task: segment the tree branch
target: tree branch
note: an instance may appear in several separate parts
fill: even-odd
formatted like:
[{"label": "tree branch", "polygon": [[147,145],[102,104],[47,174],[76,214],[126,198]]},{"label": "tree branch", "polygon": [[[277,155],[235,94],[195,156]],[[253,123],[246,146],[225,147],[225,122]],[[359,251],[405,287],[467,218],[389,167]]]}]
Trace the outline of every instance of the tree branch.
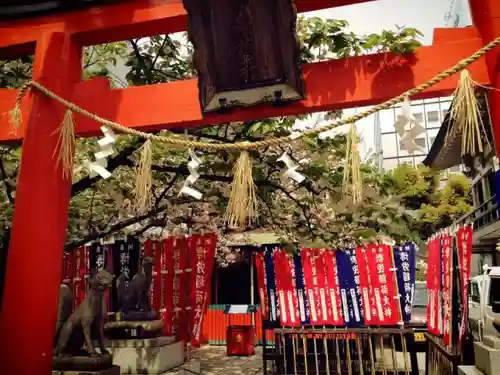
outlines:
[{"label": "tree branch", "polygon": [[[132,155],[144,142],[145,140],[139,139],[119,152],[119,154],[113,157],[108,160],[108,164],[106,169],[111,173],[116,169],[121,166],[130,165],[130,160],[127,158]],[[71,194],[72,198],[90,187],[103,178],[99,176],[92,177],[88,176],[81,179],[72,185]]]},{"label": "tree branch", "polygon": [[168,209],[168,205],[165,205],[154,209],[142,215],[136,216],[135,217],[126,219],[112,226],[101,232],[95,231],[81,239],[65,244],[65,251],[70,251],[76,248],[84,245],[89,242],[105,237],[111,234],[119,231],[129,226],[139,222]]},{"label": "tree branch", "polygon": [[0,157],[0,171],[2,175],[2,179],[6,189],[6,194],[8,198],[10,203],[12,204],[14,203],[14,199],[12,195],[13,189],[9,182],[7,180],[8,177],[6,172],[4,164],[2,159]]}]

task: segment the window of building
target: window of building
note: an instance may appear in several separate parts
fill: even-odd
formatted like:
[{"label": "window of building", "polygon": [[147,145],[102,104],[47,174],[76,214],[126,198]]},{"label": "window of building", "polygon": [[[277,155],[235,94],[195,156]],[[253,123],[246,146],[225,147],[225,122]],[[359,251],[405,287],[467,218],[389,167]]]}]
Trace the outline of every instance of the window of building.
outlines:
[{"label": "window of building", "polygon": [[391,133],[387,134],[382,134],[382,150],[383,156],[384,158],[393,157],[397,157],[398,155],[397,148],[396,133]]},{"label": "window of building", "polygon": [[417,122],[418,122],[423,125],[423,114],[421,113],[414,113],[413,116]]},{"label": "window of building", "polygon": [[427,134],[429,149],[431,148],[437,136],[439,129],[440,128],[435,128],[437,129],[429,129],[427,130]]},{"label": "window of building", "polygon": [[439,123],[440,121],[439,116],[439,112],[437,111],[428,111],[427,114],[427,122],[432,124],[433,123]]},{"label": "window of building", "polygon": [[401,164],[405,164],[414,165],[414,158],[412,157],[406,157],[404,158],[399,158],[399,162],[400,166]]},{"label": "window of building", "polygon": [[[422,137],[414,139],[414,141],[422,150],[427,151],[426,146],[425,135]],[[400,146],[400,150],[406,150],[403,143],[400,140],[399,142]]]},{"label": "window of building", "polygon": [[395,121],[395,112],[393,108],[388,108],[390,109],[383,110],[379,112],[379,117],[381,132],[384,133],[390,132],[394,132],[395,128],[394,129]]},{"label": "window of building", "polygon": [[425,160],[425,156],[418,156],[414,158],[415,165],[417,166],[421,164]]},{"label": "window of building", "polygon": [[397,158],[394,158],[390,159],[384,159],[383,162],[383,168],[386,172],[387,171],[391,170],[398,166],[398,160]]}]

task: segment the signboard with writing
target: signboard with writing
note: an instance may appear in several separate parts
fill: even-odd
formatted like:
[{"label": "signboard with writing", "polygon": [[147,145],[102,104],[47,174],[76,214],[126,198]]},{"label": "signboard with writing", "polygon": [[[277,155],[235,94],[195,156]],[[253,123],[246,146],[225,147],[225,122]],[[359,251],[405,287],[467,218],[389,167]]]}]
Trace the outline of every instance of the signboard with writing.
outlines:
[{"label": "signboard with writing", "polygon": [[118,292],[116,286],[116,282],[123,282],[125,288],[128,288],[129,284],[133,277],[138,272],[140,251],[140,243],[138,239],[130,238],[127,241],[121,240],[115,242],[112,247],[113,266],[113,272],[115,276],[115,281],[113,284],[112,295],[114,310],[118,310],[121,306],[118,306]]},{"label": "signboard with writing", "polygon": [[[358,248],[356,254],[358,265],[360,272],[359,277],[363,306],[365,325],[378,325],[381,320],[380,317],[383,317],[383,313],[380,308],[382,306],[377,304],[377,300],[380,301],[380,289],[376,287],[377,279],[377,275],[372,273],[373,266],[372,268],[369,262],[374,262],[375,258],[374,256],[377,244],[368,244],[368,245]],[[376,297],[375,290],[377,292],[378,300]]]},{"label": "signboard with writing", "polygon": [[279,304],[277,296],[276,285],[275,269],[273,259],[273,255],[275,248],[274,246],[267,246],[264,253],[265,269],[266,275],[269,306],[269,322],[279,322]]},{"label": "signboard with writing", "polygon": [[161,261],[161,270],[162,296],[162,303],[163,307],[160,311],[164,325],[164,334],[167,336],[173,336],[173,293],[174,271],[173,251],[174,237],[169,237],[163,241]]},{"label": "signboard with writing", "polygon": [[265,268],[264,252],[257,252],[254,257],[257,276],[258,293],[259,295],[260,309],[263,319],[265,320],[269,319],[269,303],[267,289],[267,280]]},{"label": "signboard with writing", "polygon": [[374,283],[374,289],[375,299],[379,308],[378,314],[379,320],[379,325],[397,325],[402,323],[398,290],[396,283],[396,269],[394,264],[393,251],[392,247],[387,244],[379,244],[372,248],[372,255],[375,261],[370,261],[371,273],[376,276],[372,280]]},{"label": "signboard with writing", "polygon": [[351,258],[357,259],[350,248],[345,250],[336,252],[336,256],[338,272],[342,310],[345,326],[350,327],[358,327],[364,324],[362,313],[363,306],[361,300],[358,296],[357,290],[359,287],[356,282],[355,275]]},{"label": "signboard with writing", "polygon": [[328,325],[343,325],[344,321],[342,311],[342,305],[340,295],[340,290],[338,272],[336,255],[336,251],[330,250],[323,251],[325,269],[326,283],[327,287],[326,287],[328,306]]},{"label": "signboard with writing", "polygon": [[192,308],[191,321],[191,345],[194,347],[200,347],[200,338],[204,312],[209,302],[210,281],[214,264],[217,237],[213,234],[199,236],[191,236],[190,241],[191,276],[190,303]]},{"label": "signboard with writing", "polygon": [[276,279],[276,288],[279,301],[280,315],[280,321],[283,326],[300,326],[301,324],[300,316],[298,306],[297,291],[295,285],[295,279],[293,263],[293,257],[285,252],[283,249],[275,249],[273,256]]},{"label": "signboard with writing", "polygon": [[158,311],[161,307],[161,260],[163,243],[160,241],[147,240],[144,244],[144,248],[143,255],[149,257],[153,259],[152,280],[150,287],[150,300],[151,306],[154,311]]},{"label": "signboard with writing", "polygon": [[439,308],[440,304],[439,300],[440,292],[440,259],[441,255],[440,246],[440,238],[436,237],[428,242],[428,257],[427,282],[428,298],[429,302],[427,306],[427,317],[428,331],[435,335],[440,335],[439,324],[439,317],[440,313]]},{"label": "signboard with writing", "polygon": [[413,243],[406,243],[402,245],[394,247],[394,258],[397,271],[398,286],[400,297],[400,304],[402,313],[403,321],[406,322],[411,322],[411,315],[413,298],[415,291],[416,266],[415,262],[416,250],[416,245]]},{"label": "signboard with writing", "polygon": [[89,269],[88,265],[89,263],[88,259],[89,257],[89,250],[86,246],[82,246],[73,251],[74,262],[75,268],[75,275],[73,279],[74,293],[74,309],[84,300],[86,293],[86,278],[88,277]]},{"label": "signboard with writing", "polygon": [[299,310],[299,314],[302,325],[310,324],[310,313],[308,301],[306,292],[305,281],[302,262],[300,254],[293,254],[293,262],[295,277],[295,284],[297,292],[298,306]]},{"label": "signboard with writing", "polygon": [[444,280],[442,293],[443,307],[443,341],[445,345],[450,345],[452,336],[452,285],[453,263],[453,239],[450,234],[445,234],[442,241],[443,247],[443,252],[442,256],[443,260],[443,280]]},{"label": "signboard with writing", "polygon": [[471,269],[472,247],[472,228],[469,226],[462,226],[457,232],[456,236],[457,240],[458,256],[460,272],[462,312],[462,316],[460,324],[458,341],[459,347],[461,347],[466,331],[468,311],[468,304],[469,282]]}]

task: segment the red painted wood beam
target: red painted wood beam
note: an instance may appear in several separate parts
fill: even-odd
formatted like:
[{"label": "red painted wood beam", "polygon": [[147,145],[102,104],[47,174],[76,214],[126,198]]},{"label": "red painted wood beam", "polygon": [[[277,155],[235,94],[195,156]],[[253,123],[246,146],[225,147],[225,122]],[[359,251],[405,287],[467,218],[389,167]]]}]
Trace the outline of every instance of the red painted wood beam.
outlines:
[{"label": "red painted wood beam", "polygon": [[[15,211],[13,215],[2,308],[0,316],[0,357],[2,365],[2,373],[41,375],[51,374],[53,346],[57,314],[58,296],[61,280],[63,252],[68,220],[68,207],[71,196],[71,178],[63,178],[60,166],[56,166],[53,155],[58,146],[60,128],[58,119],[63,117],[65,108],[39,93],[34,93],[32,116],[27,117],[29,128],[24,140],[18,181],[16,187]],[[71,95],[73,84],[81,78],[81,48],[66,35],[60,33],[48,34],[40,41],[35,60],[34,78],[53,90],[59,91],[65,95]],[[39,277],[35,283],[32,278],[36,273]]]},{"label": "red painted wood beam", "polygon": [[[45,32],[56,32],[61,31],[75,36],[77,41],[85,45],[93,45],[102,43],[126,40],[134,38],[185,31],[187,27],[187,15],[181,0],[136,0],[134,1],[127,1],[120,4],[89,8],[85,10],[63,13],[8,23],[0,23],[0,58],[2,53],[2,48],[6,48],[3,54],[32,53],[35,41]],[[295,0],[298,12],[304,12],[366,2],[376,0]]]},{"label": "red painted wood beam", "polygon": [[[305,65],[303,69],[306,85],[307,99],[287,106],[278,108],[268,105],[235,110],[228,114],[212,114],[203,116],[198,100],[197,80],[194,79],[147,86],[130,87],[125,89],[110,89],[108,82],[104,77],[79,83],[76,87],[71,100],[84,108],[105,118],[139,130],[150,131],[176,127],[180,128],[289,115],[294,115],[318,111],[343,109],[376,104],[391,98],[426,81],[442,71],[452,66],[458,61],[469,56],[482,46],[481,40],[475,36],[475,29],[447,29],[450,31],[439,31],[442,43],[419,48],[413,57],[400,57],[389,54],[369,55]],[[450,95],[456,87],[458,74],[445,80],[414,98],[425,98]],[[99,124],[82,116],[78,116],[76,129],[80,136],[92,136],[100,134]],[[486,86],[490,82],[484,60],[480,60],[469,67],[474,80]],[[15,96],[15,90],[0,90],[0,113],[4,113],[12,108]],[[7,115],[0,118],[0,141],[16,140],[22,137],[23,129],[16,135],[10,134]],[[454,42],[447,42],[452,36],[465,38]],[[27,99],[24,108],[28,110],[29,104]],[[449,39],[443,35],[449,32]]]}]

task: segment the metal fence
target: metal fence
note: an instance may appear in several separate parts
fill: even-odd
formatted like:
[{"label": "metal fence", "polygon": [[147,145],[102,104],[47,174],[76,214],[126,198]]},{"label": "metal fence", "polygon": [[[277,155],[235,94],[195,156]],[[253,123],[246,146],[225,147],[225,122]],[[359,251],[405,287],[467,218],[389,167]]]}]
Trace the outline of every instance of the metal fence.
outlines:
[{"label": "metal fence", "polygon": [[458,375],[458,366],[462,364],[462,356],[460,352],[455,352],[450,348],[446,348],[440,338],[426,333],[427,344],[426,363],[426,375]]},{"label": "metal fence", "polygon": [[273,373],[281,375],[324,374],[353,375],[358,374],[365,375],[393,374],[418,375],[419,373],[416,353],[414,349],[414,333],[412,329],[386,328],[362,328],[358,329],[275,329],[275,353],[273,367]]}]

